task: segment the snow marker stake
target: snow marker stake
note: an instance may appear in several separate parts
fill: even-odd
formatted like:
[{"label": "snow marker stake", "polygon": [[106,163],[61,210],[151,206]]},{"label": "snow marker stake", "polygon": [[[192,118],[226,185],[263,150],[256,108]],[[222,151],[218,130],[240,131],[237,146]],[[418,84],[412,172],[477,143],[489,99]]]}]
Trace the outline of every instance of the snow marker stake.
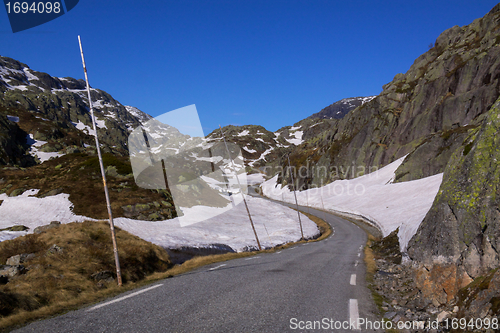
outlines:
[{"label": "snow marker stake", "polygon": [[297,199],[295,185],[293,175],[291,168],[291,164],[290,162],[289,155],[287,155],[290,173],[291,178],[293,187],[294,194],[296,205],[299,222],[300,226],[301,236],[301,240],[304,240],[303,230],[301,221],[299,208]]},{"label": "snow marker stake", "polygon": [[80,35],[78,35],[78,39],[80,48],[82,61],[85,77],[88,96],[91,117],[96,145],[96,149],[98,154],[99,163],[103,182],[108,214],[109,216],[109,223],[111,232],[117,276],[117,282],[119,286],[122,286],[122,279],[117,246],[112,214],[108,190],[106,181],[105,172],[102,159],[98,137],[92,102],[91,98],[90,89],[88,78],[81,41]]}]

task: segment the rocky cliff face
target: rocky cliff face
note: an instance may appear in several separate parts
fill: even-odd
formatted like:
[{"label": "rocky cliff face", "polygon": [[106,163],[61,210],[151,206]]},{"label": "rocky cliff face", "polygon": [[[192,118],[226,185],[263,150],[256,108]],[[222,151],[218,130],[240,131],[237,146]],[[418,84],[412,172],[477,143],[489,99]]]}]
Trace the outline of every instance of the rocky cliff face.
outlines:
[{"label": "rocky cliff face", "polygon": [[[483,115],[481,125],[470,132],[462,144],[453,154],[445,170],[443,183],[432,207],[409,244],[408,254],[412,259],[425,265],[430,272],[441,270],[449,271],[445,283],[459,286],[446,293],[452,297],[458,292],[458,288],[475,278],[485,275],[499,266],[500,232],[500,154],[498,130],[500,126],[500,98],[487,114]],[[429,294],[443,293],[442,289],[430,290]],[[431,281],[430,285],[439,285],[438,281]]]},{"label": "rocky cliff face", "polygon": [[7,165],[19,165],[24,167],[35,164],[34,158],[26,153],[27,148],[26,139],[27,134],[17,126],[17,124],[4,115],[0,113],[0,164]]},{"label": "rocky cliff face", "polygon": [[454,91],[457,104],[453,121],[460,121],[461,128],[467,128],[461,124],[466,121],[471,127],[456,135],[449,161],[444,170],[444,179],[433,205],[410,242],[408,248],[408,256],[420,265],[417,281],[427,297],[443,303],[456,296],[460,289],[472,280],[488,274],[499,266],[500,224],[499,198],[500,168],[499,162],[500,155],[498,133],[500,126],[500,98],[483,113],[490,100],[499,95],[499,39],[500,5],[496,5],[484,18],[476,20],[469,26],[462,28],[455,27],[446,31],[438,38],[436,48],[444,48],[443,54],[454,60],[456,68],[450,76],[458,76],[453,82],[458,82]]}]

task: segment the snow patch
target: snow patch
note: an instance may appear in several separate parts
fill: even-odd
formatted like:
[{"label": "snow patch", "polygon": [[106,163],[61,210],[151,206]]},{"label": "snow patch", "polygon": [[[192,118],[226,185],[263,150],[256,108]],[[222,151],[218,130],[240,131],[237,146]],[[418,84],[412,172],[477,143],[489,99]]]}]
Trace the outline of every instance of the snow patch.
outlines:
[{"label": "snow patch", "polygon": [[[167,248],[178,248],[182,246],[198,247],[200,248],[222,243],[229,246],[240,253],[250,247],[258,247],[244,206],[241,202],[234,208],[202,222],[181,227],[177,218],[158,222],[141,221],[123,218],[116,218],[115,222],[117,226],[148,241]],[[301,239],[300,230],[295,211],[260,198],[246,196],[247,202],[262,247],[270,247]],[[319,234],[316,224],[303,215],[301,216],[305,237],[309,238]],[[192,208],[191,212],[197,214],[206,214],[209,207],[196,206]]]},{"label": "snow patch", "polygon": [[247,182],[249,185],[253,185],[260,184],[265,181],[265,175],[261,173],[253,173],[255,174],[251,174],[247,175]]},{"label": "snow patch", "polygon": [[34,141],[33,134],[29,134],[27,138],[27,144],[31,145],[30,149],[29,151],[30,155],[37,157],[40,161],[40,163],[42,163],[52,158],[56,158],[65,155],[65,154],[58,152],[44,152],[39,150],[39,146],[40,147],[47,143],[47,141],[35,140]]},{"label": "snow patch", "polygon": [[81,131],[85,132],[89,135],[95,136],[95,131],[89,126],[84,124],[84,123],[79,120],[78,123],[72,123],[75,127]]},{"label": "snow patch", "polygon": [[254,149],[250,149],[246,147],[241,148],[250,153],[253,153],[258,152]]},{"label": "snow patch", "polygon": [[[32,233],[34,228],[48,224],[52,221],[60,221],[61,223],[80,222],[87,220],[94,220],[83,216],[75,215],[72,211],[73,204],[69,200],[69,194],[60,194],[41,198],[33,197],[39,190],[27,190],[21,196],[11,197],[5,194],[0,194],[0,200],[4,200],[0,206],[0,229],[10,227],[16,225],[23,225],[29,228],[29,233]],[[11,239],[26,234],[26,232],[8,232],[2,231],[0,234],[0,240]]]},{"label": "snow patch", "polygon": [[105,124],[105,120],[103,120],[95,119],[96,125],[97,127],[102,128],[107,128]]},{"label": "snow patch", "polygon": [[241,132],[236,136],[240,137],[249,135],[250,132],[247,130],[245,130]]},{"label": "snow patch", "polygon": [[295,145],[299,145],[305,141],[303,139],[302,141],[303,131],[296,131],[296,132],[289,134],[292,135],[296,138],[292,138],[284,139],[288,142]]}]

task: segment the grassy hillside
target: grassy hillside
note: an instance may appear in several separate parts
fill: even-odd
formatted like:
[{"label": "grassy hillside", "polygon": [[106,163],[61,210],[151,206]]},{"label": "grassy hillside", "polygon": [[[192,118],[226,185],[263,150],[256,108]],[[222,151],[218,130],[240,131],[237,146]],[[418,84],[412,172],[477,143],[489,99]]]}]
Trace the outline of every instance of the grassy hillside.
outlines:
[{"label": "grassy hillside", "polygon": [[[0,327],[10,326],[14,324],[68,310],[78,305],[93,302],[103,297],[115,294],[120,290],[115,280],[116,274],[109,225],[105,222],[85,222],[61,225],[38,234],[31,234],[0,243],[0,263],[4,265],[9,257],[20,254],[33,254],[21,264],[25,269],[25,273],[2,281],[0,288]],[[132,287],[148,275],[157,272],[163,272],[172,266],[167,253],[164,249],[145,241],[122,230],[115,228],[123,279],[125,288]]]}]

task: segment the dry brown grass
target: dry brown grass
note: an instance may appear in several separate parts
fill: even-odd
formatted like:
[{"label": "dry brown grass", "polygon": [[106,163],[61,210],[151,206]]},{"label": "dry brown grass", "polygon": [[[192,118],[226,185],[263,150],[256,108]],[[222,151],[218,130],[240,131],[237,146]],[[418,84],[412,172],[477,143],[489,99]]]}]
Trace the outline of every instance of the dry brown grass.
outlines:
[{"label": "dry brown grass", "polygon": [[331,226],[322,219],[316,216],[307,213],[301,212],[305,215],[311,220],[317,224],[319,229],[321,233],[320,237],[314,240],[316,241],[320,241],[325,239],[329,237],[332,233],[332,231]]},{"label": "dry brown grass", "polygon": [[372,242],[376,240],[376,239],[373,235],[369,234],[368,235],[368,239],[366,244],[364,248],[364,259],[366,266],[367,280],[368,278],[371,282],[373,280],[373,276],[376,272],[377,271],[375,259],[375,256],[371,248]]},{"label": "dry brown grass", "polygon": [[[95,281],[90,275],[99,272],[106,271],[115,272],[114,258],[108,224],[104,222],[85,222],[65,224],[40,234],[29,235],[0,243],[0,259],[4,264],[6,258],[14,254],[34,253],[35,257],[24,264],[28,270],[26,273],[11,279],[7,284],[0,286],[0,328],[10,327],[32,320],[54,314],[136,287],[137,283],[153,272],[164,271],[171,267],[168,255],[165,250],[117,228],[116,232],[123,279],[126,287],[119,289],[114,281]],[[54,244],[62,248],[62,252],[48,251]]]}]

